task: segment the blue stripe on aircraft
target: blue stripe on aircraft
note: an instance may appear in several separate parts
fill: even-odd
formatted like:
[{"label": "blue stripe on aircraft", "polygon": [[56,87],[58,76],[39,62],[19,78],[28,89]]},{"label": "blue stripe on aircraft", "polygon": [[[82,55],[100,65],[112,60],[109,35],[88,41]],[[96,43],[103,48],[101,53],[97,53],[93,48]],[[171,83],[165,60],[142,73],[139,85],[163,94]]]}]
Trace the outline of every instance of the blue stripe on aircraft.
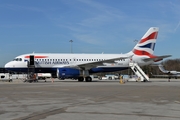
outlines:
[{"label": "blue stripe on aircraft", "polygon": [[153,50],[154,50],[155,44],[154,43],[150,43],[142,46],[138,46],[141,48],[149,48]]},{"label": "blue stripe on aircraft", "polygon": [[[92,73],[105,72],[119,71],[124,70],[129,68],[127,67],[105,67],[101,68],[93,68],[89,70],[89,73]],[[56,73],[57,72],[57,68],[35,68],[35,72],[38,73]],[[20,72],[27,73],[28,72],[28,68],[6,68],[7,70],[12,71]]]}]

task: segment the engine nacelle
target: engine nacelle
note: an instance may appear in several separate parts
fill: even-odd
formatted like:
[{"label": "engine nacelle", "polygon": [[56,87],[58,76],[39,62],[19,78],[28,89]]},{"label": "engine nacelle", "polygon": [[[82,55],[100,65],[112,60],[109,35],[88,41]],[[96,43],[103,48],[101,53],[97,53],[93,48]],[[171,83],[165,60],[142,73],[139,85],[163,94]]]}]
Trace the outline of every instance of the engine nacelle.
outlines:
[{"label": "engine nacelle", "polygon": [[79,69],[71,68],[58,68],[57,71],[57,76],[59,79],[72,78],[78,78],[80,75],[80,70]]}]

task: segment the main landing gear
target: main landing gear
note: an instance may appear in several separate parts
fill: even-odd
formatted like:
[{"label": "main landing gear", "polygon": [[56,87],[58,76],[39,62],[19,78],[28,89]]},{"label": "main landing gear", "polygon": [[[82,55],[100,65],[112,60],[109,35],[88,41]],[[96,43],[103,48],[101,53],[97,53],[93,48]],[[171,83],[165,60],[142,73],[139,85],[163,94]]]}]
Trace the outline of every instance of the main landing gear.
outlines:
[{"label": "main landing gear", "polygon": [[[92,82],[92,78],[89,76],[87,77],[85,77],[85,81],[88,82]],[[84,81],[84,77],[79,77],[78,80],[79,82],[83,82]]]}]

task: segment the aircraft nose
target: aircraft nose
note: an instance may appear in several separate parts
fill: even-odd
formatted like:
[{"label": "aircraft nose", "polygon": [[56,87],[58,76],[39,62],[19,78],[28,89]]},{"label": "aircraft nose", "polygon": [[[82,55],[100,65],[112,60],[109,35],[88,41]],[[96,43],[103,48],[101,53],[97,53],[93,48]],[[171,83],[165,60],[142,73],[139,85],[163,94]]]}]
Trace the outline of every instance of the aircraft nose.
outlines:
[{"label": "aircraft nose", "polygon": [[6,63],[4,67],[6,68],[10,68],[14,66],[13,65],[12,62],[7,62],[9,63]]}]

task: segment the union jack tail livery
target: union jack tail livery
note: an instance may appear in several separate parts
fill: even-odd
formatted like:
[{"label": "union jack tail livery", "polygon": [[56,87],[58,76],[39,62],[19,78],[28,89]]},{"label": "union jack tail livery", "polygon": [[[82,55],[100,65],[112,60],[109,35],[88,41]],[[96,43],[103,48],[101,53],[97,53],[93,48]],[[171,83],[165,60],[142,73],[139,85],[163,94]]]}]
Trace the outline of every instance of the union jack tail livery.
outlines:
[{"label": "union jack tail livery", "polygon": [[163,59],[164,58],[169,57],[172,55],[156,56],[152,53],[154,53],[155,45],[159,29],[158,27],[151,27],[144,35],[141,39],[136,45],[131,52],[133,52],[131,53],[137,57],[145,57],[141,59],[145,62],[152,61],[157,62]]},{"label": "union jack tail livery", "polygon": [[134,48],[133,51],[134,54],[140,56],[145,56],[152,57],[154,52],[155,45],[158,33],[159,28],[155,27],[151,27],[145,34]]}]

